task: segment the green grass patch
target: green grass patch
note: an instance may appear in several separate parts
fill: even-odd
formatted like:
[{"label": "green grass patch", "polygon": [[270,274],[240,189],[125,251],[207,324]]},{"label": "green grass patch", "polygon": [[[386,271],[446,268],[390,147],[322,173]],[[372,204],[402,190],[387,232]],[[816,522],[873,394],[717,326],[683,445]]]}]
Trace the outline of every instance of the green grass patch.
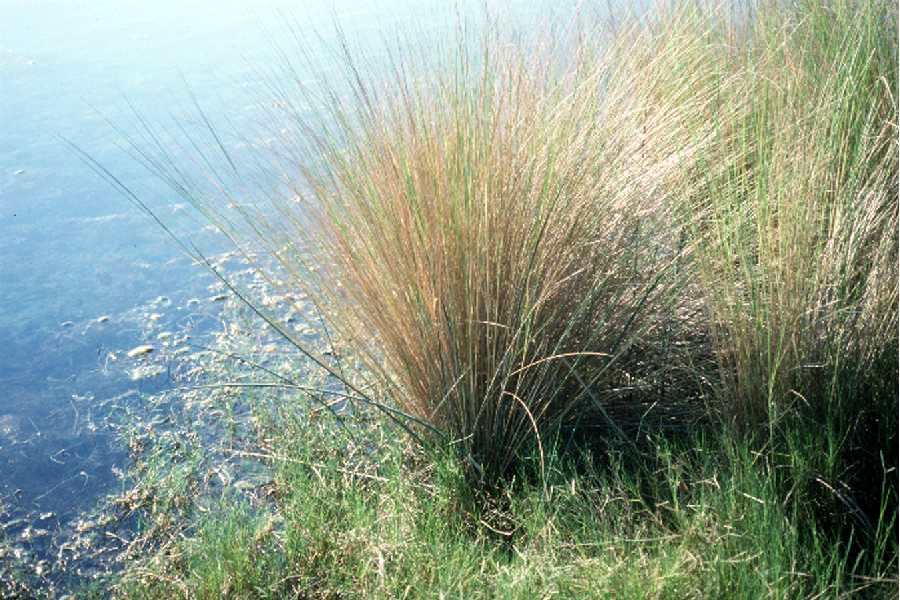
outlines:
[{"label": "green grass patch", "polygon": [[[124,598],[259,598],[444,597],[525,598],[548,597],[682,598],[697,597],[834,597],[865,592],[870,598],[896,595],[896,522],[883,521],[865,542],[866,552],[855,552],[818,524],[804,495],[796,492],[795,481],[806,476],[800,469],[735,441],[733,433],[716,431],[677,440],[653,438],[642,456],[611,455],[600,464],[591,452],[548,453],[542,480],[537,455],[500,493],[488,494],[472,490],[455,455],[426,456],[393,431],[354,422],[356,447],[336,440],[333,425],[285,411],[260,432],[269,445],[274,480],[265,505],[229,501],[200,514],[189,536],[132,565],[118,589]],[[880,497],[885,506],[897,502],[893,490]]]}]

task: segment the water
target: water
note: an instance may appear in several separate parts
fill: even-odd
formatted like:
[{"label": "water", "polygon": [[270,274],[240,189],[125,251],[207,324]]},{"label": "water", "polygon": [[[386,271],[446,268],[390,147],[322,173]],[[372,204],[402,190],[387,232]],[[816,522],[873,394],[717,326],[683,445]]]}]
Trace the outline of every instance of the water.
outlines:
[{"label": "water", "polygon": [[[128,128],[137,122],[129,103],[151,122],[184,122],[189,131],[199,126],[188,88],[213,121],[226,116],[237,129],[261,115],[252,92],[260,84],[256,67],[272,57],[272,32],[279,32],[285,10],[305,32],[313,28],[328,33],[335,18],[351,40],[373,39],[403,20],[426,22],[445,3],[396,0],[374,3],[343,0],[312,5],[284,0],[232,1],[0,0],[0,539],[24,552],[26,562],[50,561],[80,514],[119,485],[115,472],[126,463],[127,452],[103,424],[109,406],[119,399],[139,397],[170,386],[171,352],[161,352],[160,333],[189,331],[200,340],[218,327],[215,279],[182,255],[164,232],[86,165],[69,144],[75,144],[135,189],[179,234],[214,243],[183,202],[128,155],[112,122]],[[126,351],[145,342],[158,347],[149,357],[129,358]],[[9,557],[0,553],[0,576]]]},{"label": "water", "polygon": [[[181,255],[161,229],[92,171],[68,144],[74,143],[132,186],[180,233],[197,238],[205,235],[181,202],[123,151],[121,140],[107,120],[127,126],[136,122],[128,101],[150,120],[164,120],[193,112],[185,81],[211,118],[252,119],[258,110],[246,92],[255,80],[254,68],[272,49],[266,31],[278,26],[277,10],[289,10],[303,27],[327,28],[332,15],[340,19],[349,35],[364,36],[374,31],[380,18],[374,8],[360,9],[355,2],[330,3],[298,11],[292,2],[148,2],[47,0],[7,1],[0,2],[0,394],[0,546],[0,572],[15,559],[45,579],[60,545],[64,544],[79,516],[119,485],[114,471],[126,463],[127,452],[103,424],[110,405],[167,387],[170,353],[130,360],[125,352],[142,342],[162,346],[156,336],[165,331],[192,331],[199,339],[217,326],[217,303],[210,301],[212,278]],[[411,3],[396,2],[399,14],[415,14]]]}]

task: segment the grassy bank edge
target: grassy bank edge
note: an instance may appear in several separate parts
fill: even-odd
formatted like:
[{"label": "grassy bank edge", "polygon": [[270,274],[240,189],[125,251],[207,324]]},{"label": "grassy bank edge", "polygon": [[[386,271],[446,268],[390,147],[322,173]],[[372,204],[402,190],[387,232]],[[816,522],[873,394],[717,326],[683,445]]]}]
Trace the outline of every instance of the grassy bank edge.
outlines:
[{"label": "grassy bank edge", "polygon": [[[680,598],[733,597],[896,597],[897,524],[893,516],[841,536],[810,510],[809,488],[820,485],[812,474],[802,474],[803,455],[822,448],[796,447],[797,455],[772,455],[731,431],[710,430],[678,439],[649,437],[640,456],[614,450],[599,463],[593,452],[546,452],[542,480],[538,453],[499,494],[473,492],[454,453],[428,457],[376,421],[353,422],[355,445],[334,434],[334,425],[289,408],[273,411],[269,402],[253,417],[274,477],[262,496],[250,497],[226,493],[206,499],[203,509],[192,513],[191,523],[157,553],[136,559],[114,587],[122,598],[284,598],[443,597],[522,598],[551,597]],[[836,497],[812,510],[853,510]],[[885,514],[898,499],[888,487],[880,500]],[[809,432],[799,432],[793,442],[810,441]]]}]

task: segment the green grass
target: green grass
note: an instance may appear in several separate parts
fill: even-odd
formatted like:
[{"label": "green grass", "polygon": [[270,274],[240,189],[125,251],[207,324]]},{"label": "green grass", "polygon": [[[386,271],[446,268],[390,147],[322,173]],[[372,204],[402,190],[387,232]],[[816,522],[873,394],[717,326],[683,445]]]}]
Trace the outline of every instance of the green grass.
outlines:
[{"label": "green grass", "polygon": [[[555,39],[510,35],[492,19],[473,29],[460,22],[453,44],[387,46],[385,68],[339,38],[339,75],[303,84],[305,71],[286,60],[271,87],[279,148],[252,165],[235,164],[212,125],[209,132],[237,177],[216,172],[202,152],[212,189],[194,185],[183,169],[167,166],[165,141],[151,129],[137,155],[228,235],[259,275],[283,293],[309,297],[323,323],[324,345],[310,347],[247,289],[222,279],[300,353],[296,368],[268,385],[305,385],[308,365],[320,367],[349,402],[338,421],[313,420],[327,396],[319,393],[276,408],[254,405],[255,455],[269,457],[275,488],[266,500],[244,505],[226,493],[217,508],[183,512],[177,534],[127,571],[118,589],[124,596],[261,597],[479,596],[746,597],[897,596],[898,265],[897,12],[887,1],[763,0],[726,7],[686,1],[662,2],[652,14],[608,27],[581,25]],[[190,494],[153,490],[153,480],[190,481],[156,457],[142,474],[163,505]],[[173,511],[150,507],[156,523]]]},{"label": "green grass", "polygon": [[[453,454],[439,461],[369,423],[352,425],[374,450],[353,450],[336,441],[332,424],[310,421],[286,409],[264,427],[275,478],[270,502],[261,507],[239,502],[224,503],[199,518],[191,535],[129,571],[117,591],[125,598],[165,598],[182,595],[190,598],[535,597],[684,598],[726,597],[779,598],[852,596],[865,590],[871,598],[896,596],[896,522],[882,522],[870,546],[878,555],[857,555],[816,524],[801,496],[784,494],[784,483],[796,475],[794,467],[754,451],[718,431],[677,440],[654,439],[643,456],[613,455],[601,465],[587,453],[547,454],[542,480],[537,455],[499,495],[486,496],[473,491]],[[896,503],[894,492],[881,500]]]}]

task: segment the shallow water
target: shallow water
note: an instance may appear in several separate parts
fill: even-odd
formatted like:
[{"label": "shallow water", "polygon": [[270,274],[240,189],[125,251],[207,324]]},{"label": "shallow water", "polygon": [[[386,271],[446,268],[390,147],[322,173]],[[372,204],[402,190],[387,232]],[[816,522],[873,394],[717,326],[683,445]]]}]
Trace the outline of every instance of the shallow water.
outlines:
[{"label": "shallow water", "polygon": [[[182,255],[166,234],[79,158],[74,144],[135,189],[179,235],[218,246],[183,202],[128,155],[127,146],[110,122],[126,128],[137,122],[133,107],[152,122],[178,120],[190,132],[199,126],[191,94],[213,121],[225,115],[237,130],[262,115],[252,93],[259,84],[258,66],[272,56],[272,34],[284,25],[279,11],[287,12],[303,32],[314,29],[327,32],[336,18],[350,39],[375,39],[405,19],[426,22],[444,2],[396,0],[375,3],[340,0],[310,5],[286,0],[230,1],[30,0],[0,0],[0,517],[0,546],[14,547],[33,566],[52,557],[80,514],[119,486],[115,471],[125,464],[128,454],[104,423],[112,404],[167,388],[175,347],[161,353],[165,333],[190,334],[200,343],[220,326],[214,278]],[[153,344],[157,352],[131,358],[126,353],[139,344]],[[0,576],[7,556],[0,547]]]},{"label": "shallow water", "polygon": [[[237,125],[259,112],[246,93],[255,80],[254,67],[272,49],[266,30],[278,27],[278,10],[290,10],[302,27],[327,27],[333,13],[351,35],[368,35],[378,22],[374,7],[361,10],[355,2],[323,3],[315,10],[282,0],[258,2],[138,2],[107,0],[79,3],[67,0],[1,1],[0,6],[0,391],[0,572],[14,560],[37,573],[37,583],[53,581],[52,562],[80,514],[119,486],[115,471],[126,463],[127,453],[105,424],[111,406],[170,386],[171,353],[161,353],[161,332],[190,332],[200,341],[219,325],[212,277],[183,257],[162,230],[87,166],[68,143],[75,144],[137,190],[179,234],[210,241],[183,203],[128,156],[111,122],[127,127],[136,121],[129,102],[148,120],[176,118],[193,110],[189,89],[213,120],[226,112]],[[158,352],[129,359],[126,351],[140,344],[153,344]],[[395,3],[402,14],[413,14],[411,3]]]}]

